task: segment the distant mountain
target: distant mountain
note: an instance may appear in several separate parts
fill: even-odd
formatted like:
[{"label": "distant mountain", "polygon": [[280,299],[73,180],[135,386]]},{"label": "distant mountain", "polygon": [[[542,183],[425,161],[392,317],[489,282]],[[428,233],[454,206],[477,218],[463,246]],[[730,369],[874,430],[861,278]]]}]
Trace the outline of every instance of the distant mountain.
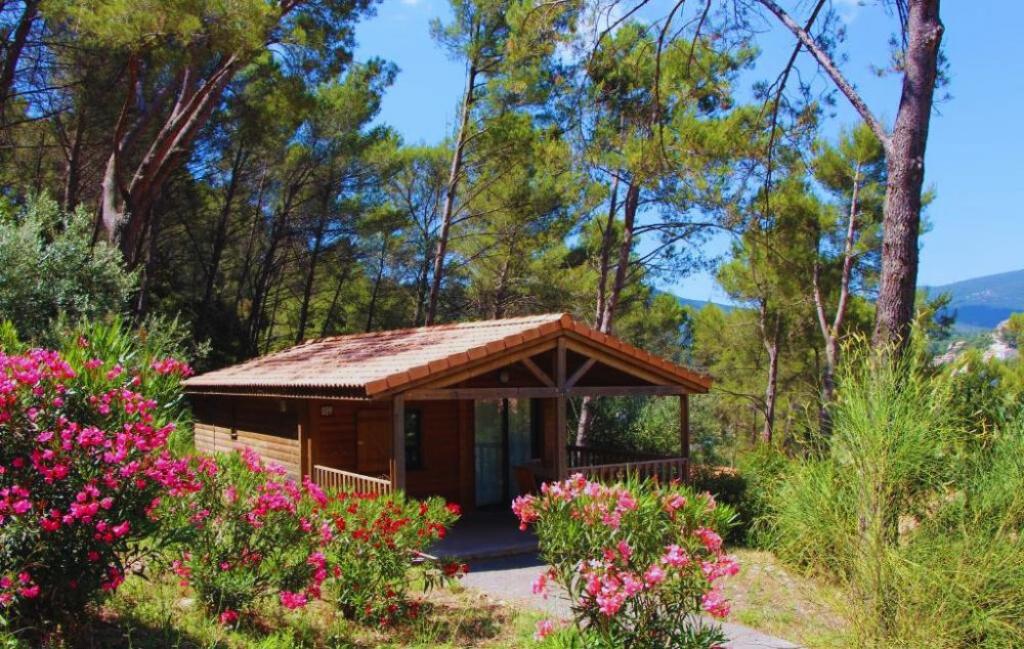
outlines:
[{"label": "distant mountain", "polygon": [[695,310],[699,310],[709,305],[714,305],[725,312],[730,312],[735,306],[713,302],[709,300],[699,300],[677,296],[673,296],[678,300],[680,304],[694,308]]},{"label": "distant mountain", "polygon": [[1020,270],[964,280],[941,286],[925,287],[930,296],[948,292],[952,298],[949,309],[956,312],[956,328],[963,330],[992,329],[1015,312],[1024,312],[1024,270]]}]

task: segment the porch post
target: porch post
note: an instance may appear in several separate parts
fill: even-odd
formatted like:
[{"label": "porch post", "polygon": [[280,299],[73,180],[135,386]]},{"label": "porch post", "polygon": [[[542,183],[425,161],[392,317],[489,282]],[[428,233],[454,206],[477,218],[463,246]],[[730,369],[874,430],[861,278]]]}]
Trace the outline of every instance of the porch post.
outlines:
[{"label": "porch post", "polygon": [[556,463],[557,479],[566,479],[568,473],[567,460],[567,440],[566,436],[567,422],[566,355],[566,347],[564,338],[559,338],[556,351],[556,384],[558,388],[558,395],[555,400],[556,410]]},{"label": "porch post", "polygon": [[392,450],[392,487],[404,490],[406,485],[405,446],[405,420],[404,397],[401,393],[393,397],[392,406],[393,419],[392,424],[393,439]]},{"label": "porch post", "polygon": [[684,481],[688,482],[690,473],[690,440],[689,417],[689,409],[688,394],[684,394],[679,395],[679,428],[681,448],[681,456],[685,461],[685,470]]}]

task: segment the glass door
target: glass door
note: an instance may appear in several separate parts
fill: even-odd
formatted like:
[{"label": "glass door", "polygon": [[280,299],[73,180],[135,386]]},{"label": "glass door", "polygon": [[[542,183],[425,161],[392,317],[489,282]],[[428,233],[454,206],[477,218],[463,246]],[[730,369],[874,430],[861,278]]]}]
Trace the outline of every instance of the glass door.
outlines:
[{"label": "glass door", "polygon": [[504,504],[506,500],[504,461],[505,456],[502,429],[501,401],[476,401],[474,421],[475,437],[475,460],[476,506]]},{"label": "glass door", "polygon": [[510,501],[520,494],[520,486],[515,478],[517,466],[526,465],[533,459],[531,401],[530,399],[508,400],[508,450],[509,469],[508,473],[512,478],[507,486],[506,498]]},{"label": "glass door", "polygon": [[508,504],[520,491],[515,479],[515,467],[529,463],[535,456],[531,402],[527,399],[517,400],[475,401],[475,462],[476,502],[477,506]]}]

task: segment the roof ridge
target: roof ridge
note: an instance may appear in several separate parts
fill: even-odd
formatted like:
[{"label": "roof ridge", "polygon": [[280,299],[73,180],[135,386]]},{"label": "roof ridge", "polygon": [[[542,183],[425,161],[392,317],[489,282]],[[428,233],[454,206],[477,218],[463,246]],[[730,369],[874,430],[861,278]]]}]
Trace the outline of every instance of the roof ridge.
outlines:
[{"label": "roof ridge", "polygon": [[571,314],[567,312],[550,312],[539,314],[497,319],[486,319],[452,322],[395,329],[380,330],[347,334],[340,334],[303,340],[302,342],[278,351],[286,351],[297,347],[321,342],[334,341],[343,339],[348,340],[387,335],[387,336],[406,335],[412,332],[475,327],[497,327],[519,322],[534,320],[541,322],[552,321],[560,321],[563,317],[568,316],[575,321]]}]

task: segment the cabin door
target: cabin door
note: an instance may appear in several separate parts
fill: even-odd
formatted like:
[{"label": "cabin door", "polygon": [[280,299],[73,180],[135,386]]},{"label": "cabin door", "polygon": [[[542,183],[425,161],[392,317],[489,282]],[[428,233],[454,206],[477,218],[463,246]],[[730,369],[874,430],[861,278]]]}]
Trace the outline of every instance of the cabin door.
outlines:
[{"label": "cabin door", "polygon": [[476,506],[506,505],[520,492],[515,479],[515,467],[529,462],[534,456],[531,400],[527,399],[507,399],[509,400],[475,401],[475,466]]},{"label": "cabin door", "polygon": [[392,441],[390,426],[391,421],[390,414],[387,410],[358,410],[356,416],[357,457],[356,472],[371,476],[388,476],[390,473]]},{"label": "cabin door", "polygon": [[476,503],[477,507],[503,504],[505,488],[505,445],[503,439],[501,401],[476,401],[474,420],[475,442],[475,467]]}]

